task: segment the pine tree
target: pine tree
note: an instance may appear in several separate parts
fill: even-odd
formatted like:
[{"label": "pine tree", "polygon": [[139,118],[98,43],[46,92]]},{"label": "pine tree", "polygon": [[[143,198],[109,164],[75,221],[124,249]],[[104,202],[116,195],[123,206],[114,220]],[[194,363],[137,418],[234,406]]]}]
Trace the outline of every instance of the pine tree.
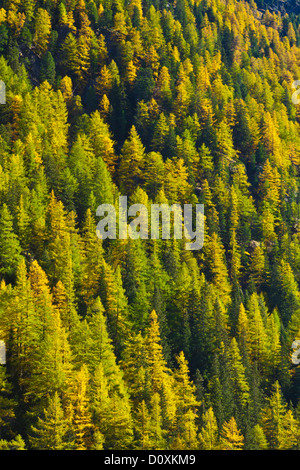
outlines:
[{"label": "pine tree", "polygon": [[293,414],[292,410],[288,410],[284,416],[282,420],[282,424],[279,430],[278,443],[278,449],[292,450],[297,448],[297,444],[298,426]]},{"label": "pine tree", "polygon": [[137,449],[142,450],[146,450],[151,449],[151,441],[150,434],[151,420],[148,408],[144,400],[138,405],[136,412],[135,426],[135,430],[137,437]]},{"label": "pine tree", "polygon": [[78,69],[78,48],[76,40],[73,34],[69,33],[63,43],[62,48],[61,46],[62,54],[62,63],[66,66],[68,71],[68,75],[71,75],[72,79],[74,77]]},{"label": "pine tree", "polygon": [[71,407],[72,429],[74,437],[76,450],[87,450],[92,446],[91,433],[92,423],[87,392],[89,377],[87,368],[84,364],[76,374],[74,382],[74,386],[71,397]]},{"label": "pine tree", "polygon": [[161,70],[160,70],[157,83],[158,83],[159,95],[160,100],[167,106],[170,104],[171,96],[172,98],[171,83],[171,77],[168,69],[166,66],[162,66]]},{"label": "pine tree", "polygon": [[21,194],[19,203],[17,211],[17,235],[21,246],[24,250],[29,248],[30,233],[31,231],[30,224],[29,207],[29,203],[28,198],[24,198],[23,194]]},{"label": "pine tree", "polygon": [[[283,399],[280,385],[277,380],[273,385],[272,390],[272,394],[268,399],[267,404],[264,408],[261,413],[261,418],[262,426],[269,444],[270,449],[274,449],[278,448],[279,444],[279,439],[283,439],[283,420],[286,415],[286,405]],[[285,420],[287,425],[288,420]]]},{"label": "pine tree", "polygon": [[155,200],[158,191],[162,188],[165,174],[165,169],[163,159],[161,154],[157,152],[151,152],[147,154],[147,158],[145,163],[144,174],[145,182],[144,186],[149,196],[153,200]]},{"label": "pine tree", "polygon": [[125,341],[129,334],[131,324],[129,320],[129,308],[128,303],[122,283],[120,268],[118,266],[115,273],[113,273],[112,268],[108,264],[104,262],[102,267],[103,269],[103,302],[106,312],[108,323],[108,329],[115,348],[115,353],[119,356],[124,346]]},{"label": "pine tree", "polygon": [[203,425],[199,434],[200,448],[204,450],[218,450],[218,428],[216,419],[212,407],[210,407],[204,415],[203,418]]},{"label": "pine tree", "polygon": [[280,367],[282,367],[280,337],[281,325],[278,313],[275,309],[275,311],[268,315],[266,325],[267,336],[268,348],[267,346],[269,356],[268,360],[268,364],[269,374],[272,378],[271,380],[276,378],[276,375]]},{"label": "pine tree", "polygon": [[136,130],[135,126],[133,126],[130,131],[130,134],[128,138],[125,142],[122,148],[122,153],[120,162],[119,173],[119,178],[121,190],[125,194],[130,195],[139,184],[142,179],[142,170],[144,166],[145,151],[142,143]]},{"label": "pine tree", "polygon": [[31,288],[30,283],[27,277],[27,271],[24,258],[22,259],[18,267],[16,277],[16,284],[13,292],[9,287],[2,283],[1,288],[1,307],[8,313],[4,318],[1,314],[1,329],[3,329],[5,339],[9,345],[10,353],[9,363],[11,366],[11,372],[12,378],[18,389],[23,393],[26,382],[30,376],[33,367],[32,360],[32,356],[38,344],[38,335],[37,330],[40,326],[40,321],[35,311],[33,294]]},{"label": "pine tree", "polygon": [[12,433],[12,425],[15,420],[15,412],[16,402],[12,395],[12,385],[8,379],[9,377],[5,370],[4,366],[2,364],[0,367],[0,420],[1,438],[7,438],[11,437]]},{"label": "pine tree", "polygon": [[38,8],[37,13],[35,24],[35,33],[33,38],[34,44],[38,54],[42,54],[46,51],[49,40],[51,29],[51,18],[49,14],[46,9]]},{"label": "pine tree", "polygon": [[237,328],[237,339],[240,350],[242,353],[243,357],[248,354],[249,334],[249,323],[247,314],[244,306],[242,302],[240,305],[238,317]]},{"label": "pine tree", "polygon": [[265,265],[265,259],[264,252],[261,246],[256,246],[251,256],[251,264],[249,268],[250,275],[256,286],[260,286],[263,281],[264,281]]},{"label": "pine tree", "polygon": [[32,427],[33,434],[30,440],[32,449],[33,448],[41,450],[43,449],[48,450],[64,450],[72,448],[72,443],[68,442],[68,438],[67,434],[69,429],[69,424],[64,415],[64,412],[62,408],[58,393],[55,392],[54,396],[50,398],[48,406],[44,411],[44,417],[39,417],[36,426]]},{"label": "pine tree", "polygon": [[89,340],[88,348],[85,348],[85,357],[80,359],[89,366],[88,367],[93,374],[100,361],[105,369],[105,372],[109,374],[114,387],[119,387],[119,382],[120,372],[116,362],[110,338],[107,331],[106,318],[104,315],[104,311],[103,304],[98,296],[96,300],[88,312],[87,321]]},{"label": "pine tree", "polygon": [[165,432],[162,428],[162,417],[161,402],[159,394],[155,393],[150,400],[150,406],[151,414],[150,412],[151,419],[149,432],[153,450],[159,450],[164,449],[166,444],[164,436],[165,436]]},{"label": "pine tree", "polygon": [[232,417],[229,421],[224,423],[222,427],[221,434],[221,448],[224,450],[242,450],[244,443],[244,437],[238,429],[234,417]]},{"label": "pine tree", "polygon": [[267,450],[268,448],[268,444],[262,428],[259,424],[257,424],[250,430],[249,434],[248,439],[250,442],[250,447],[249,444],[248,447],[252,450]]},{"label": "pine tree", "polygon": [[240,352],[235,337],[231,341],[228,353],[229,361],[230,379],[232,386],[234,397],[234,401],[237,406],[238,414],[245,415],[250,396],[249,395],[249,386],[247,381],[245,372],[245,368],[242,363]]},{"label": "pine tree", "polygon": [[[146,450],[243,449],[300,449],[299,416],[299,368],[292,353],[300,334],[299,161],[300,149],[298,93],[293,78],[298,75],[300,26],[298,16],[291,11],[291,1],[285,3],[287,15],[265,9],[277,3],[258,0],[259,20],[253,0],[246,2],[212,0],[167,2],[104,0],[70,0],[62,1],[6,0],[0,7],[0,101],[7,101],[0,106],[0,336],[5,345],[7,362],[0,367],[0,449],[5,450],[41,449]],[[205,204],[205,242],[202,250],[186,251],[183,240],[99,240],[94,218],[99,204],[117,204],[119,195],[128,195],[128,203],[187,204]]]},{"label": "pine tree", "polygon": [[66,292],[70,299],[74,299],[74,272],[73,253],[75,254],[78,248],[79,242],[79,237],[75,228],[73,220],[68,223],[67,215],[62,202],[57,200],[52,192],[48,212],[49,210],[50,241],[48,251],[48,255],[51,262],[51,278],[52,282],[57,282],[60,280],[64,285]]},{"label": "pine tree", "polygon": [[169,132],[169,126],[166,118],[164,113],[161,113],[157,122],[154,129],[153,136],[151,144],[153,150],[162,153],[164,153],[164,151],[166,143],[166,137],[168,136]]},{"label": "pine tree", "polygon": [[41,65],[40,76],[40,81],[42,82],[46,80],[49,84],[53,86],[55,81],[56,73],[55,66],[55,62],[52,55],[50,51],[47,51],[45,55],[43,56]]},{"label": "pine tree", "polygon": [[78,330],[80,319],[75,306],[74,299],[69,297],[63,284],[60,280],[55,286],[54,286],[52,290],[53,300],[53,306],[58,309],[62,325],[66,332],[68,336],[68,340],[72,348],[75,340],[74,338],[75,332]]},{"label": "pine tree", "polygon": [[177,398],[177,413],[183,412],[189,408],[196,409],[200,404],[197,402],[195,394],[196,391],[195,386],[189,379],[189,371],[188,364],[186,360],[183,352],[181,351],[177,357],[178,369],[174,373],[174,377],[175,381],[174,388]]},{"label": "pine tree", "polygon": [[259,303],[258,295],[254,293],[250,296],[248,309],[249,309],[248,320],[249,318],[249,339],[248,337],[249,344],[249,348],[250,354],[253,360],[259,361],[261,367],[263,368],[266,357],[267,340],[265,327],[260,308]]},{"label": "pine tree", "polygon": [[17,435],[15,438],[10,441],[2,440],[0,440],[0,450],[26,450],[25,443],[21,436],[22,435]]},{"label": "pine tree", "polygon": [[103,262],[103,249],[101,240],[96,236],[96,225],[90,209],[88,209],[86,213],[84,223],[82,229],[82,235],[81,239],[83,258],[82,262],[83,266],[83,272],[81,284],[82,286],[81,293],[88,308],[92,304],[99,293],[99,283]]},{"label": "pine tree", "polygon": [[211,280],[218,290],[220,296],[224,304],[228,303],[231,289],[228,278],[227,270],[224,258],[224,251],[221,243],[219,237],[214,232],[207,242],[204,249],[206,253],[206,262],[208,266],[209,273],[208,280]]},{"label": "pine tree", "polygon": [[13,220],[9,210],[6,204],[3,204],[0,214],[1,219],[0,222],[0,261],[1,263],[0,274],[5,277],[9,280],[11,280],[16,271],[17,266],[21,259],[21,247],[18,239],[14,232],[13,227]]},{"label": "pine tree", "polygon": [[129,390],[134,409],[136,409],[138,403],[146,400],[150,401],[150,380],[147,368],[146,340],[140,333],[129,335],[125,344],[125,349],[123,359],[120,364],[124,373],[124,378]]},{"label": "pine tree", "polygon": [[90,122],[88,132],[88,136],[92,145],[96,158],[100,158],[101,157],[106,164],[109,170],[113,175],[116,162],[116,157],[114,149],[114,142],[108,127],[101,117],[98,111],[96,111],[91,115]]},{"label": "pine tree", "polygon": [[39,344],[32,357],[32,364],[34,368],[32,375],[27,387],[26,395],[33,400],[41,399],[47,393],[53,393],[57,391],[61,393],[67,392],[70,385],[72,368],[71,363],[71,353],[70,348],[65,330],[62,325],[59,313],[54,307],[52,301],[52,296],[48,284],[47,276],[35,260],[31,266],[29,272],[29,278],[33,294],[34,304],[39,322],[36,326]]},{"label": "pine tree", "polygon": [[148,330],[147,340],[146,344],[147,350],[147,361],[150,373],[152,387],[153,393],[161,391],[163,383],[170,373],[169,369],[167,367],[166,362],[163,356],[162,347],[160,343],[160,338],[159,325],[157,319],[157,315],[154,310],[150,315],[150,326]]},{"label": "pine tree", "polygon": [[174,448],[189,449],[194,449],[198,447],[196,418],[199,404],[197,401],[195,393],[196,391],[194,384],[190,382],[188,365],[183,353],[182,351],[177,357],[178,368],[174,373],[174,377],[175,381],[174,386],[174,391],[176,395],[177,401],[176,420],[175,429],[172,434],[175,434],[172,446]]},{"label": "pine tree", "polygon": [[162,346],[161,346],[160,341],[159,324],[158,324],[156,312],[152,311],[150,315],[150,324],[146,339],[146,363],[148,370],[150,381],[151,393],[159,393],[161,397],[162,416],[163,422],[163,428],[168,429],[169,431],[173,430],[175,424],[176,414],[176,402],[177,402],[174,389],[174,379],[169,369],[163,356]]},{"label": "pine tree", "polygon": [[132,428],[131,411],[128,399],[117,392],[111,390],[111,382],[104,370],[102,362],[100,362],[96,370],[92,379],[92,392],[91,405],[93,413],[93,421],[96,427],[103,436],[103,444],[106,449],[127,449],[131,444],[133,435]]}]

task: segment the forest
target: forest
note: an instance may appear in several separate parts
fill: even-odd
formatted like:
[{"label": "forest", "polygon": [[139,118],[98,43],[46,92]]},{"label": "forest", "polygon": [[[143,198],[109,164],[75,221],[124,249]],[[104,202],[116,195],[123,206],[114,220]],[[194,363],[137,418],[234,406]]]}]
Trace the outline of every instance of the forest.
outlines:
[{"label": "forest", "polygon": [[[282,14],[249,0],[0,0],[0,78],[6,86],[6,104],[0,104],[0,339],[7,356],[0,366],[0,450],[300,450],[300,372],[293,345],[300,337],[300,106],[292,102],[293,83],[300,78],[300,16],[295,12]],[[122,194],[128,196],[128,204],[203,204],[205,217],[204,247],[199,251],[186,251],[184,240],[98,239],[96,208],[103,203],[115,205]]]}]

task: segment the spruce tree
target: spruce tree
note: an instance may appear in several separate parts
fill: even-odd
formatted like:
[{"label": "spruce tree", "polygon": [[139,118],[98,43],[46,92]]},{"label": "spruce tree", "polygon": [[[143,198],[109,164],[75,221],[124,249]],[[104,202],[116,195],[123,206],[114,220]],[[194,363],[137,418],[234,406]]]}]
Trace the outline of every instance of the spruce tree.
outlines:
[{"label": "spruce tree", "polygon": [[44,410],[43,417],[39,417],[36,425],[32,427],[32,435],[30,438],[31,448],[42,450],[61,450],[72,449],[72,442],[68,442],[68,432],[70,425],[66,419],[64,413],[58,393],[56,391],[53,396],[49,398],[49,402],[48,407]]},{"label": "spruce tree", "polygon": [[1,276],[6,278],[7,280],[11,281],[18,265],[21,259],[21,247],[18,239],[14,232],[13,225],[13,219],[8,208],[6,204],[3,204],[0,213],[0,264],[1,262],[0,272]]}]

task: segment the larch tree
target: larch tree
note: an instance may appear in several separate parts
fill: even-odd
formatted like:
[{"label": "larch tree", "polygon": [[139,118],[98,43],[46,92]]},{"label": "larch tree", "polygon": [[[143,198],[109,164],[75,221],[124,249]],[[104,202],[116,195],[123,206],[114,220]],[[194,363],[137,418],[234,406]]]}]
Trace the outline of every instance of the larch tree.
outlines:
[{"label": "larch tree", "polygon": [[99,282],[101,273],[101,269],[104,262],[103,257],[103,250],[102,241],[96,236],[96,225],[90,209],[88,209],[85,215],[85,219],[82,228],[81,245],[83,270],[83,274],[81,284],[81,294],[88,308],[90,307],[99,293]]},{"label": "larch tree", "polygon": [[217,422],[212,407],[210,407],[203,416],[203,425],[200,432],[198,437],[200,445],[200,449],[207,450],[217,450],[219,445],[218,428]]},{"label": "larch tree", "polygon": [[250,441],[250,446],[248,443],[248,447],[252,450],[267,450],[268,448],[268,444],[264,432],[262,428],[259,424],[256,424],[249,432],[248,437],[248,441]]},{"label": "larch tree", "polygon": [[200,405],[196,398],[196,389],[194,384],[189,380],[189,370],[188,365],[183,353],[182,351],[177,357],[178,368],[174,373],[174,377],[175,381],[174,386],[174,391],[176,395],[177,401],[176,421],[175,428],[173,432],[174,436],[171,446],[172,448],[193,449],[198,447],[197,432],[197,428],[196,421],[198,409]]},{"label": "larch tree", "polygon": [[176,416],[176,402],[177,402],[174,389],[174,379],[169,368],[168,368],[164,358],[160,338],[159,325],[157,319],[157,315],[154,310],[150,315],[150,323],[147,334],[146,341],[146,362],[150,379],[151,393],[159,393],[161,397],[161,401],[163,422],[163,427],[172,430],[175,424]]},{"label": "larch tree", "polygon": [[112,268],[108,263],[104,262],[102,266],[103,301],[108,321],[108,329],[115,348],[116,355],[119,355],[123,348],[125,341],[129,334],[131,323],[129,319],[129,308],[128,303],[123,286],[120,268],[119,265],[114,273]]},{"label": "larch tree", "polygon": [[33,355],[32,361],[35,367],[31,379],[28,384],[26,394],[28,398],[34,401],[42,399],[46,392],[53,393],[56,391],[62,394],[68,393],[71,381],[72,370],[71,361],[71,353],[65,329],[62,325],[59,313],[54,307],[52,301],[52,297],[45,272],[41,268],[35,260],[31,266],[29,272],[29,278],[33,295],[36,311],[40,323],[36,326],[39,344]]},{"label": "larch tree", "polygon": [[242,363],[241,357],[238,345],[235,338],[232,338],[229,348],[228,354],[229,360],[230,380],[232,383],[233,390],[235,403],[238,403],[237,409],[242,413],[245,413],[249,402],[249,392],[250,388],[246,377],[245,368]]},{"label": "larch tree", "polygon": [[259,363],[260,367],[264,367],[266,359],[267,347],[267,339],[265,325],[263,320],[261,311],[259,303],[259,298],[257,294],[253,293],[249,299],[248,308],[249,334],[248,341],[248,345],[251,358]]},{"label": "larch tree", "polygon": [[241,433],[237,426],[237,425],[235,420],[233,416],[229,421],[224,423],[222,427],[221,434],[221,450],[242,450],[244,443],[244,437]]},{"label": "larch tree", "polygon": [[231,289],[230,283],[229,283],[227,267],[225,263],[224,250],[221,241],[219,237],[215,232],[209,238],[204,249],[206,253],[206,261],[208,268],[208,280],[211,280],[215,286],[219,290],[220,297],[225,305],[228,303]]},{"label": "larch tree", "polygon": [[298,424],[293,414],[292,410],[288,410],[284,416],[283,415],[282,424],[279,429],[278,444],[278,448],[284,450],[293,450],[297,449],[298,437],[299,431]]},{"label": "larch tree", "polygon": [[120,161],[119,174],[120,187],[124,193],[130,195],[139,184],[141,182],[143,173],[142,172],[144,166],[145,152],[144,147],[142,143],[136,130],[135,126],[133,126],[130,131],[130,134],[128,138],[125,142],[122,148],[122,152]]},{"label": "larch tree", "polygon": [[111,382],[109,377],[105,371],[101,361],[92,378],[91,407],[93,415],[93,421],[96,427],[104,437],[103,445],[107,449],[127,449],[131,444],[133,436],[132,425],[131,410],[128,399],[123,396],[111,387]]},{"label": "larch tree", "polygon": [[114,142],[113,140],[107,124],[103,120],[97,110],[90,116],[90,122],[88,130],[88,136],[92,145],[96,158],[101,157],[106,164],[111,174],[115,174],[114,173],[116,162],[116,156],[114,148]]},{"label": "larch tree", "polygon": [[9,379],[10,379],[9,375],[5,369],[5,365],[1,365],[0,368],[0,416],[1,438],[10,437],[12,433],[12,426],[16,418],[15,412],[16,402],[13,396],[13,389],[12,384]]},{"label": "larch tree", "polygon": [[135,422],[135,432],[137,437],[136,440],[137,442],[135,447],[139,450],[148,450],[152,448],[152,444],[150,435],[151,419],[149,411],[147,405],[143,399],[142,402],[137,406]]},{"label": "larch tree", "polygon": [[16,278],[16,283],[13,291],[3,283],[1,287],[1,302],[2,308],[6,311],[6,315],[1,314],[1,326],[4,333],[4,337],[10,350],[10,357],[8,363],[11,364],[12,372],[12,379],[21,393],[24,393],[28,382],[26,377],[30,376],[33,366],[32,359],[38,345],[39,339],[38,329],[39,330],[41,321],[37,314],[34,303],[34,298],[30,283],[28,278],[26,265],[24,259],[22,259],[17,269]]},{"label": "larch tree", "polygon": [[46,51],[48,44],[50,36],[51,28],[51,18],[47,10],[42,8],[38,8],[35,21],[35,31],[33,41],[38,54],[42,54]]},{"label": "larch tree", "polygon": [[[262,426],[269,444],[270,449],[278,448],[279,444],[279,439],[283,439],[282,442],[284,441],[283,424],[284,417],[286,416],[286,410],[287,406],[282,396],[281,388],[277,380],[273,385],[272,390],[272,394],[268,399],[266,405],[261,412],[261,420]],[[289,421],[285,419],[285,425]]]},{"label": "larch tree", "polygon": [[30,440],[31,448],[35,449],[54,450],[61,450],[72,449],[72,442],[68,442],[68,432],[70,428],[70,424],[65,417],[64,413],[58,393],[56,391],[53,396],[49,398],[48,408],[44,409],[43,416],[38,418],[36,425],[32,427],[32,433]]},{"label": "larch tree", "polygon": [[1,217],[0,224],[0,253],[1,267],[0,272],[2,276],[7,277],[8,280],[11,280],[16,271],[17,266],[21,259],[21,247],[18,238],[14,232],[13,225],[13,219],[11,214],[6,204],[4,204],[1,209],[0,216]]},{"label": "larch tree", "polygon": [[72,392],[69,399],[70,400],[68,408],[66,413],[67,419],[71,420],[71,430],[74,441],[74,448],[77,450],[89,450],[92,444],[92,423],[89,400],[88,397],[88,389],[89,375],[87,367],[84,364],[75,374]]}]

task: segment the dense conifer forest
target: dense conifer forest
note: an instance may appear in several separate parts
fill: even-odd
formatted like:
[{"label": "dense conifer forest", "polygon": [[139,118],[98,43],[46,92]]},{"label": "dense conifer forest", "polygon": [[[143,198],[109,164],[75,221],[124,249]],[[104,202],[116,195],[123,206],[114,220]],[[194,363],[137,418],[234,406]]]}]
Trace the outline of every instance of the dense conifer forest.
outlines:
[{"label": "dense conifer forest", "polygon": [[[0,0],[0,78],[6,85],[6,104],[0,104],[0,339],[6,350],[6,361],[0,367],[0,449],[96,450],[119,449],[147,450],[300,449],[300,368],[292,359],[292,343],[300,337],[300,106],[292,102],[293,82],[300,79],[300,18],[295,10],[285,14],[271,9],[274,2],[223,0]],[[100,240],[96,233],[96,208],[103,203],[116,204],[120,195],[127,195],[129,203],[205,204],[205,234],[203,250],[187,251],[182,240]]]}]

